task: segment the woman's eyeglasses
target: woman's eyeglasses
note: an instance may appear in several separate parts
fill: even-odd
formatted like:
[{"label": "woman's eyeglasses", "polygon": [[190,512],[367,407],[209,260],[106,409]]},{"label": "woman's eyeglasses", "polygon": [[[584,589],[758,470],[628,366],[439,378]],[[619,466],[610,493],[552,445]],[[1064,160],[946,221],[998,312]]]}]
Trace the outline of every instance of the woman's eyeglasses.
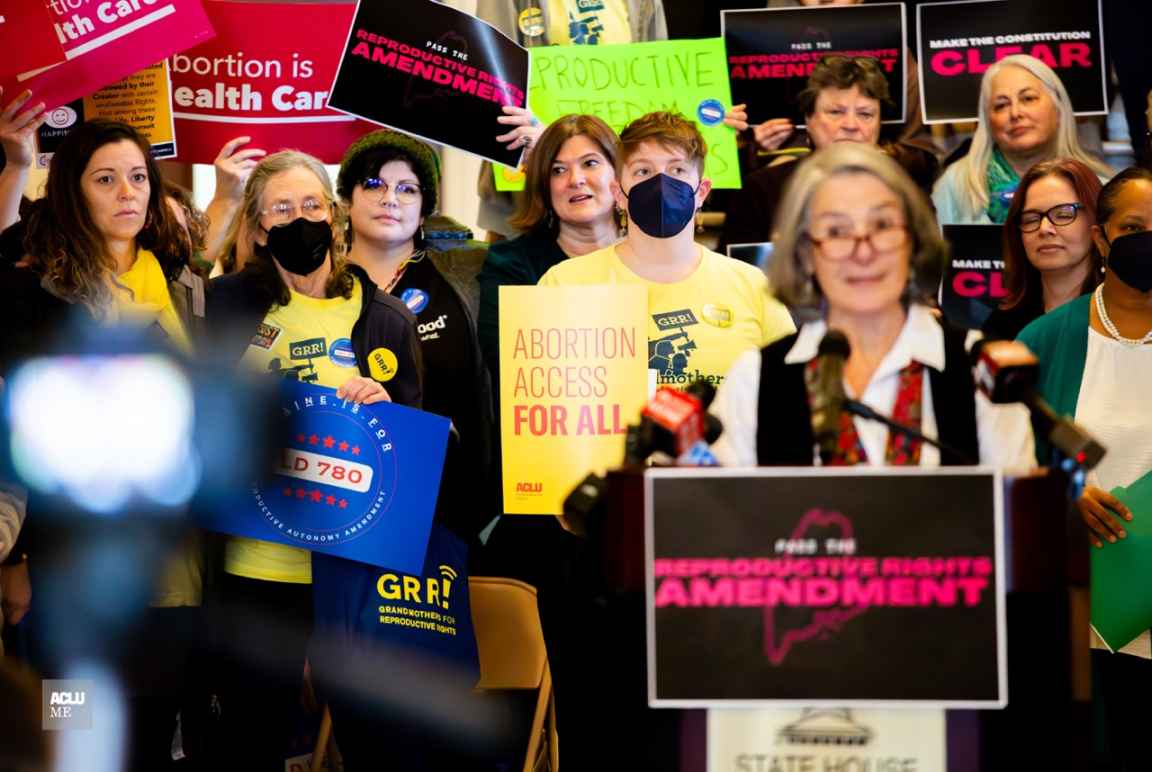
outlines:
[{"label": "woman's eyeglasses", "polygon": [[1067,226],[1077,219],[1079,210],[1084,206],[1079,203],[1067,203],[1054,206],[1043,212],[1031,210],[1026,211],[1020,216],[1019,227],[1020,231],[1026,233],[1036,232],[1040,227],[1042,222],[1046,217],[1054,226]]},{"label": "woman's eyeglasses", "polygon": [[832,229],[823,233],[808,233],[807,238],[825,259],[833,261],[845,260],[855,254],[861,242],[867,240],[875,252],[886,252],[901,248],[908,242],[909,234],[906,224],[893,224],[878,227],[863,234],[845,233],[838,229]]},{"label": "woman's eyeglasses", "polygon": [[277,224],[290,222],[296,218],[297,211],[308,220],[317,221],[323,220],[327,215],[329,210],[328,205],[324,200],[309,197],[305,199],[298,207],[293,202],[279,201],[259,213],[263,216],[267,216]]},{"label": "woman's eyeglasses", "polygon": [[370,177],[362,181],[361,186],[367,192],[371,191],[378,194],[382,203],[389,189],[393,190],[398,203],[404,205],[416,203],[421,200],[421,189],[418,185],[407,182],[401,182],[390,187],[388,183],[376,177]]}]

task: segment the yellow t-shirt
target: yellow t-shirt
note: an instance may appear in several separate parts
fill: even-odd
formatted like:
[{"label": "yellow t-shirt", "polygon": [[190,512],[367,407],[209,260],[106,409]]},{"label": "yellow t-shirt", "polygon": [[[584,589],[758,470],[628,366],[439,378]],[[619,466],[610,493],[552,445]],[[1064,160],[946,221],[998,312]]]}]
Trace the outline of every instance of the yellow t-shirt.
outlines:
[{"label": "yellow t-shirt", "polygon": [[[264,318],[241,360],[241,365],[253,370],[291,372],[300,380],[322,386],[337,388],[359,374],[351,343],[351,333],[362,307],[362,286],[356,279],[351,297],[346,299],[342,297],[318,299],[290,291],[290,302],[284,306],[274,306]],[[231,537],[226,545],[225,570],[232,574],[256,579],[293,583],[312,583],[310,550],[243,537]]]},{"label": "yellow t-shirt", "polygon": [[564,260],[549,270],[538,283],[544,286],[632,283],[641,284],[648,288],[649,334],[648,348],[649,368],[654,371],[656,384],[683,387],[700,378],[718,386],[739,354],[748,349],[757,349],[794,331],[795,327],[786,308],[769,294],[764,274],[753,266],[700,247],[703,256],[696,270],[682,281],[671,283],[649,281],[637,275],[619,259],[615,245],[585,255]]},{"label": "yellow t-shirt", "polygon": [[190,340],[172,303],[167,280],[157,258],[150,250],[139,249],[135,261],[129,270],[118,276],[112,286],[113,303],[111,321],[145,325],[157,324],[175,346],[187,354],[193,352]]},{"label": "yellow t-shirt", "polygon": [[624,0],[548,0],[549,24],[549,42],[554,45],[590,45],[632,42],[627,6]]}]

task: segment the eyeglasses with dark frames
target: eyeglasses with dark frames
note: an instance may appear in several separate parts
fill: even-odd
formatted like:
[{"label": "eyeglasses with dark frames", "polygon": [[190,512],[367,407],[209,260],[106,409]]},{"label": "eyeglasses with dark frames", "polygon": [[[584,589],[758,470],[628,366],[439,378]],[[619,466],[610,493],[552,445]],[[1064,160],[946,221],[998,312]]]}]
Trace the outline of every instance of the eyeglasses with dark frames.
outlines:
[{"label": "eyeglasses with dark frames", "polygon": [[1020,215],[1019,228],[1021,232],[1028,233],[1037,231],[1041,226],[1043,219],[1047,218],[1054,226],[1061,227],[1069,225],[1077,219],[1079,211],[1084,207],[1079,203],[1067,203],[1054,206],[1045,211],[1026,210]]}]

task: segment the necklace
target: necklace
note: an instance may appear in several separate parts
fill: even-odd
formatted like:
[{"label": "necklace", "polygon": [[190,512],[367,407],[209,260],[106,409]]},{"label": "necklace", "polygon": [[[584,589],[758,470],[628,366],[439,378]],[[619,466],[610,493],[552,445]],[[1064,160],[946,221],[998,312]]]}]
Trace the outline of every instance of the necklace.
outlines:
[{"label": "necklace", "polygon": [[1100,285],[1094,293],[1095,305],[1101,322],[1111,337],[1120,342],[1130,345],[1143,345],[1152,341],[1152,329],[1140,339],[1134,339],[1121,336],[1118,330],[1107,314],[1103,298],[1103,285]]},{"label": "necklace", "polygon": [[392,278],[384,289],[385,294],[390,294],[401,278],[409,264],[418,262],[425,257],[425,250],[418,250],[400,264]]}]

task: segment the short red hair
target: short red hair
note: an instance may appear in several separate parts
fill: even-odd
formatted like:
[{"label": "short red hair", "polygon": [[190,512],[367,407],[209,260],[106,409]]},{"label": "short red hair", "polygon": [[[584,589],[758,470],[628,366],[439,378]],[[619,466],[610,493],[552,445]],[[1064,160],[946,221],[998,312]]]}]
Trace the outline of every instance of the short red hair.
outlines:
[{"label": "short red hair", "polygon": [[661,111],[649,113],[633,121],[621,132],[620,137],[617,172],[621,170],[643,142],[653,142],[676,149],[684,153],[686,159],[693,163],[702,175],[707,152],[707,145],[697,125],[678,113]]}]

